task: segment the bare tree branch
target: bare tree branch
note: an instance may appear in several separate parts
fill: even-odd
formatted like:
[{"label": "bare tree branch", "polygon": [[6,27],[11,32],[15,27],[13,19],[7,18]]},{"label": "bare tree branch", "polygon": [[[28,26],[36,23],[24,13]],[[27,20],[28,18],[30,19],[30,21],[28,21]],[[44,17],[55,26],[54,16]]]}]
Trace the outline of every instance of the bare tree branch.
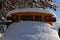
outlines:
[{"label": "bare tree branch", "polygon": [[1,7],[3,8],[0,9],[1,13],[2,11],[4,15],[7,14],[8,11],[13,10],[17,8],[17,9],[20,8],[44,8],[42,9],[50,8],[56,10],[57,6],[54,4],[52,3],[56,0],[0,0],[1,2],[0,3],[3,2],[1,5],[3,5]]}]

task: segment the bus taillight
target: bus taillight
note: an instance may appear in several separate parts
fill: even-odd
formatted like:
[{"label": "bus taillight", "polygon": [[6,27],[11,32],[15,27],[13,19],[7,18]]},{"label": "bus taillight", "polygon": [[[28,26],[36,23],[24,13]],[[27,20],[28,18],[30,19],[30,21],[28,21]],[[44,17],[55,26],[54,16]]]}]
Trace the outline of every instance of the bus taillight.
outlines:
[{"label": "bus taillight", "polygon": [[13,15],[12,17],[12,21],[18,21],[18,16],[17,15]]},{"label": "bus taillight", "polygon": [[8,16],[7,19],[8,20],[12,20],[12,16]]},{"label": "bus taillight", "polygon": [[56,22],[56,17],[52,16],[50,17],[50,21],[55,22]]},{"label": "bus taillight", "polygon": [[51,21],[52,22],[56,22],[56,17],[50,16],[45,16],[45,21],[50,22]]},{"label": "bus taillight", "polygon": [[50,20],[50,16],[45,16],[44,19],[45,21],[49,22]]}]

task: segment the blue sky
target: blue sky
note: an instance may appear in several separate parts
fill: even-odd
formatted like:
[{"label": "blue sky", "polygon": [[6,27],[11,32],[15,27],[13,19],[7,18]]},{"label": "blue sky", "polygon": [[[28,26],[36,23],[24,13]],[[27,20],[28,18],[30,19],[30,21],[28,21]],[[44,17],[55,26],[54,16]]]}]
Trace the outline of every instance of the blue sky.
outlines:
[{"label": "blue sky", "polygon": [[60,19],[60,0],[55,0],[56,2],[55,3],[57,6],[57,10],[53,12],[57,15],[57,21],[59,21]]}]

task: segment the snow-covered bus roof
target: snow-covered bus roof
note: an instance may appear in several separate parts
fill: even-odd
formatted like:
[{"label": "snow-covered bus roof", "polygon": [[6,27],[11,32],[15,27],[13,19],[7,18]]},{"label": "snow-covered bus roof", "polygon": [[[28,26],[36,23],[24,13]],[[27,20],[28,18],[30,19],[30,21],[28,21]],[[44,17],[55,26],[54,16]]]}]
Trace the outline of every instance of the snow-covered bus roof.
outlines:
[{"label": "snow-covered bus roof", "polygon": [[52,14],[56,16],[57,17],[53,11],[45,9],[39,8],[25,8],[21,9],[16,9],[12,10],[7,13],[6,17],[13,13],[20,12],[40,12]]}]

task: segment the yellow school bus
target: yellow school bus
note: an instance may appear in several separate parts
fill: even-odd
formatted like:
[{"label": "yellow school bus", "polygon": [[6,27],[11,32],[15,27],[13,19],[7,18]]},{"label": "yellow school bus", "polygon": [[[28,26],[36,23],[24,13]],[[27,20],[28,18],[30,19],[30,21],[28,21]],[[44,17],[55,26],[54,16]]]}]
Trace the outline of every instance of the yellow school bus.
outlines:
[{"label": "yellow school bus", "polygon": [[26,8],[22,9],[16,9],[8,12],[6,16],[7,20],[12,20],[12,24],[13,22],[26,21],[37,21],[42,22],[46,22],[50,24],[52,24],[52,22],[56,22],[56,15],[51,11],[46,9],[36,8]]}]

